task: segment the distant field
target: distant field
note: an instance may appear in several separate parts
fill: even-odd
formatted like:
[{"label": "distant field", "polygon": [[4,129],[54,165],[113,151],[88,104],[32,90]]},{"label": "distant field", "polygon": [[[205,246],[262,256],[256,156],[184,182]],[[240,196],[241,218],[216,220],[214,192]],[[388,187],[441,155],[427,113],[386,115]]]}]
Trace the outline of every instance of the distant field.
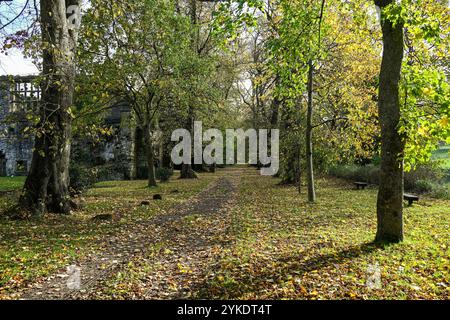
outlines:
[{"label": "distant field", "polygon": [[437,150],[433,152],[432,160],[441,160],[442,162],[442,166],[447,169],[450,169],[450,145],[446,145],[446,146],[441,147]]},{"label": "distant field", "polygon": [[0,177],[0,192],[9,191],[19,189],[23,186],[26,177],[24,176],[17,176],[13,177]]}]

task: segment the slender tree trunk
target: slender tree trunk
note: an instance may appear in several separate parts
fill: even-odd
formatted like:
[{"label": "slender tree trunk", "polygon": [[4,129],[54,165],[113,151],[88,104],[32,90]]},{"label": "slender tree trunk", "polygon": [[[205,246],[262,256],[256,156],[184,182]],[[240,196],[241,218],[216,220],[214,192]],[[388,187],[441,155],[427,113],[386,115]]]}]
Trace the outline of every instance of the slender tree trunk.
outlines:
[{"label": "slender tree trunk", "polygon": [[156,178],[155,176],[154,155],[153,141],[151,132],[150,127],[149,125],[145,125],[144,127],[143,125],[144,136],[146,148],[146,155],[148,171],[148,187],[153,187],[157,186]]},{"label": "slender tree trunk", "polygon": [[[191,35],[191,48],[194,53],[198,55],[198,47],[197,24],[198,26],[197,17],[197,4],[196,0],[190,0],[189,5],[189,11],[191,23],[195,28]],[[181,172],[180,175],[180,179],[190,179],[197,178],[197,176],[192,168],[192,164],[182,164]],[[192,137],[194,127],[193,124],[194,124],[195,114],[194,107],[190,104],[187,117],[187,124],[186,128],[190,131]]]},{"label": "slender tree trunk", "polygon": [[[271,115],[270,120],[271,128],[274,129],[278,127],[279,115],[280,105],[281,107],[282,101],[276,95],[273,99],[271,106]],[[279,86],[279,82],[281,82],[277,79],[279,78],[277,75],[276,85]]]},{"label": "slender tree trunk", "polygon": [[313,125],[312,127],[313,107],[313,64],[312,60],[309,60],[308,65],[308,97],[306,133],[305,139],[306,145],[306,156],[307,172],[308,194],[308,202],[315,202],[316,199],[314,182],[313,161],[313,154],[312,135]]},{"label": "slender tree trunk", "polygon": [[[183,162],[180,175],[180,179],[193,179],[197,178],[197,176],[193,169],[191,164],[184,164]],[[194,126],[194,124],[193,126],[194,120],[194,109],[191,107],[189,107],[187,120],[186,127],[190,132],[192,137],[193,134]]]},{"label": "slender tree trunk", "polygon": [[[188,163],[187,164],[183,163],[181,169],[180,175],[180,179],[196,179],[197,175],[196,174],[192,168],[192,164]],[[194,127],[193,122],[194,124],[194,111],[192,107],[189,107],[188,115],[187,124],[186,126],[190,133],[192,138]],[[191,156],[191,160],[192,162],[192,158]]]},{"label": "slender tree trunk", "polygon": [[301,146],[298,146],[298,154],[297,159],[298,157],[297,172],[297,178],[296,176],[297,181],[297,185],[298,193],[301,194],[302,186],[302,175],[301,157],[302,153],[301,150]]},{"label": "slender tree trunk", "polygon": [[[400,118],[399,85],[404,46],[403,37],[403,25],[398,22],[395,26],[381,14],[381,24],[383,35],[383,55],[380,76],[379,99],[379,119],[381,127],[381,171],[377,205],[377,228],[376,241],[383,242],[398,242],[403,240],[403,162],[404,142],[398,131],[398,126]],[[378,0],[374,3],[382,8],[390,4],[393,0]]]},{"label": "slender tree trunk", "polygon": [[[180,179],[195,179],[198,177],[197,176],[193,169],[191,164],[184,164],[183,162],[180,174]],[[192,136],[193,128],[193,115],[190,114],[194,111],[190,108],[188,119],[188,124],[187,128],[191,133]]]},{"label": "slender tree trunk", "polygon": [[161,168],[165,166],[163,166],[164,156],[164,146],[163,139],[161,136],[161,139],[158,144],[158,167]]},{"label": "slender tree trunk", "polygon": [[69,213],[71,208],[69,194],[69,168],[71,136],[71,119],[70,107],[72,106],[75,74],[75,52],[77,40],[77,31],[75,27],[69,26],[66,17],[67,7],[71,5],[80,5],[80,0],[40,0],[40,19],[44,46],[43,53],[43,78],[40,108],[40,121],[38,125],[30,171],[24,185],[23,192],[19,202],[20,207],[31,212],[35,215],[40,215],[46,211],[58,213]]},{"label": "slender tree trunk", "polygon": [[164,147],[164,142],[163,144],[164,138],[160,127],[159,120],[159,115],[156,119],[155,124],[156,122],[155,128],[156,130],[159,134],[159,139],[157,147],[158,147],[158,166],[159,168],[163,167],[163,163]]},{"label": "slender tree trunk", "polygon": [[182,167],[180,177],[180,179],[196,179],[197,177],[197,175],[192,168],[193,167],[189,164],[183,164]]}]

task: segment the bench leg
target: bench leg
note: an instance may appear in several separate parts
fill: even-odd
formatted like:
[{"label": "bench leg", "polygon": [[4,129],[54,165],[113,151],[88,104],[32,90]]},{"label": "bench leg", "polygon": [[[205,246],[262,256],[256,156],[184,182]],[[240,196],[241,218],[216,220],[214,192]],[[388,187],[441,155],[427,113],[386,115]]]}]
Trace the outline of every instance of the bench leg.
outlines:
[{"label": "bench leg", "polygon": [[408,200],[408,206],[412,206],[413,202],[413,200]]}]

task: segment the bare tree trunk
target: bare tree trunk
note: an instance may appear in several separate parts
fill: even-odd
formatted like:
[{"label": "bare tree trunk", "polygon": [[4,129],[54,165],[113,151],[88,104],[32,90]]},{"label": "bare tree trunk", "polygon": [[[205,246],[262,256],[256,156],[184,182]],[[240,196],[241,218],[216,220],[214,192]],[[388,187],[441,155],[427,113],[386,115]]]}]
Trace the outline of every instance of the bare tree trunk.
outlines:
[{"label": "bare tree trunk", "polygon": [[297,174],[297,178],[296,176],[297,181],[297,185],[298,193],[301,194],[302,188],[302,174],[301,157],[302,153],[301,150],[301,146],[298,146],[298,155]]},{"label": "bare tree trunk", "polygon": [[[197,176],[192,168],[192,164],[182,164],[181,172],[180,175],[180,179],[190,179],[197,178]],[[189,10],[190,18],[192,26],[196,28],[198,23],[197,18],[197,4],[196,0],[190,0],[189,5]],[[190,104],[187,117],[187,128],[191,133],[191,137],[193,133],[194,125],[193,127],[195,117],[194,112],[194,107]],[[192,33],[191,38],[191,46],[194,53],[198,55],[198,38],[196,33]]]},{"label": "bare tree trunk", "polygon": [[183,164],[181,170],[180,179],[196,179],[197,177],[197,175],[192,168],[193,167],[189,164]]},{"label": "bare tree trunk", "polygon": [[[180,179],[193,179],[197,178],[197,176],[193,169],[191,164],[184,164],[183,162],[180,174]],[[190,132],[192,137],[194,127],[193,125],[194,121],[194,111],[192,107],[189,107],[187,123],[187,128]]]},{"label": "bare tree trunk", "polygon": [[156,187],[157,185],[155,174],[154,157],[154,152],[152,135],[150,130],[150,126],[148,125],[144,125],[143,127],[145,143],[146,147],[146,155],[148,171],[148,187]]},{"label": "bare tree trunk", "polygon": [[[403,25],[399,23],[394,24],[381,14],[381,25],[383,33],[383,55],[380,76],[379,101],[378,105],[379,111],[379,119],[381,127],[381,169],[379,189],[377,203],[377,228],[376,241],[383,242],[398,242],[403,240],[403,162],[404,142],[398,131],[398,126],[400,119],[399,84],[404,47],[403,38]],[[395,0],[376,0],[375,4],[382,8],[393,2]]]},{"label": "bare tree trunk", "polygon": [[[198,178],[197,175],[193,169],[191,163],[183,163],[181,169],[180,175],[180,179],[194,179]],[[189,131],[191,135],[191,139],[192,138],[194,127],[193,125],[194,121],[194,111],[192,107],[189,107],[187,123],[186,127]],[[190,160],[192,161],[192,156]]]},{"label": "bare tree trunk", "polygon": [[71,208],[69,194],[69,168],[71,136],[71,124],[72,120],[70,110],[73,100],[75,69],[75,53],[78,32],[75,27],[69,26],[66,17],[67,7],[71,5],[80,5],[80,0],[40,0],[40,18],[42,33],[42,40],[44,45],[43,54],[43,72],[44,80],[42,84],[42,91],[40,109],[40,121],[35,139],[35,143],[30,171],[24,185],[23,193],[19,202],[20,207],[31,212],[35,215],[42,215],[46,210],[57,213],[69,213]]},{"label": "bare tree trunk", "polygon": [[161,168],[165,166],[163,166],[164,158],[164,146],[163,139],[162,136],[158,144],[158,167]]},{"label": "bare tree trunk", "polygon": [[159,117],[160,116],[156,117],[155,126],[156,131],[159,133],[159,140],[157,145],[158,149],[158,166],[159,168],[163,167],[163,159],[164,149],[164,145],[163,140],[164,142],[163,134],[162,134],[159,122],[160,122]]},{"label": "bare tree trunk", "polygon": [[313,161],[313,154],[312,135],[313,125],[312,127],[313,107],[313,63],[311,59],[308,62],[308,100],[307,115],[306,134],[305,138],[306,148],[306,158],[307,172],[308,194],[308,202],[315,202],[316,199],[314,182]]},{"label": "bare tree trunk", "polygon": [[279,116],[279,112],[282,101],[277,97],[274,97],[274,98],[271,105],[271,115],[270,120],[271,128],[274,129],[278,127]]}]

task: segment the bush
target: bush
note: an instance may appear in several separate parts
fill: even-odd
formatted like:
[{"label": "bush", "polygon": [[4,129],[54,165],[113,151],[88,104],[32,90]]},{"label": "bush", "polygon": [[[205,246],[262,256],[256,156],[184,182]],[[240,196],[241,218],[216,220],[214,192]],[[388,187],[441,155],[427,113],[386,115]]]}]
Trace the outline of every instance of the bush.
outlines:
[{"label": "bush", "polygon": [[433,185],[430,181],[426,180],[418,180],[417,182],[416,180],[414,191],[415,191],[419,193],[428,193],[432,191],[433,189]]},{"label": "bush", "polygon": [[93,168],[78,164],[74,164],[72,163],[69,169],[70,183],[71,188],[77,191],[82,191],[90,187],[98,181],[97,170]]},{"label": "bush", "polygon": [[97,168],[97,180],[100,181],[105,181],[124,180],[125,177],[123,168],[116,164],[117,163],[114,163],[110,164],[106,164],[95,167]]},{"label": "bush", "polygon": [[173,173],[173,171],[171,168],[161,167],[156,169],[155,174],[156,178],[160,180],[161,182],[165,182],[169,180]]},{"label": "bush", "polygon": [[445,186],[445,184],[441,184],[430,182],[432,181],[424,180],[418,180],[415,185],[413,191],[420,193],[428,194],[430,196],[434,198],[446,199],[450,199],[450,188]]},{"label": "bush", "polygon": [[414,169],[408,172],[405,172],[404,179],[404,186],[406,190],[414,190],[418,181],[424,181],[435,182],[440,181],[444,178],[444,173],[437,163],[433,161],[427,164],[419,165]]},{"label": "bush", "polygon": [[445,199],[450,199],[450,189],[447,185],[447,187],[444,185],[439,185],[435,184],[432,191],[430,192],[430,196],[434,198]]},{"label": "bush", "polygon": [[[446,199],[450,198],[450,191],[448,185],[446,173],[435,161],[428,164],[417,166],[415,169],[405,173],[404,178],[404,185],[405,191],[419,193],[425,193],[433,197]],[[351,165],[341,165],[337,166],[331,167],[328,172],[331,175],[351,181],[359,181],[366,182],[370,184],[379,184],[379,179],[380,171],[378,166],[370,165],[365,166]]]},{"label": "bush", "polygon": [[329,174],[341,178],[348,180],[366,182],[372,184],[379,184],[379,168],[372,165],[363,166],[351,165],[346,165],[344,166],[334,166],[329,169]]}]

